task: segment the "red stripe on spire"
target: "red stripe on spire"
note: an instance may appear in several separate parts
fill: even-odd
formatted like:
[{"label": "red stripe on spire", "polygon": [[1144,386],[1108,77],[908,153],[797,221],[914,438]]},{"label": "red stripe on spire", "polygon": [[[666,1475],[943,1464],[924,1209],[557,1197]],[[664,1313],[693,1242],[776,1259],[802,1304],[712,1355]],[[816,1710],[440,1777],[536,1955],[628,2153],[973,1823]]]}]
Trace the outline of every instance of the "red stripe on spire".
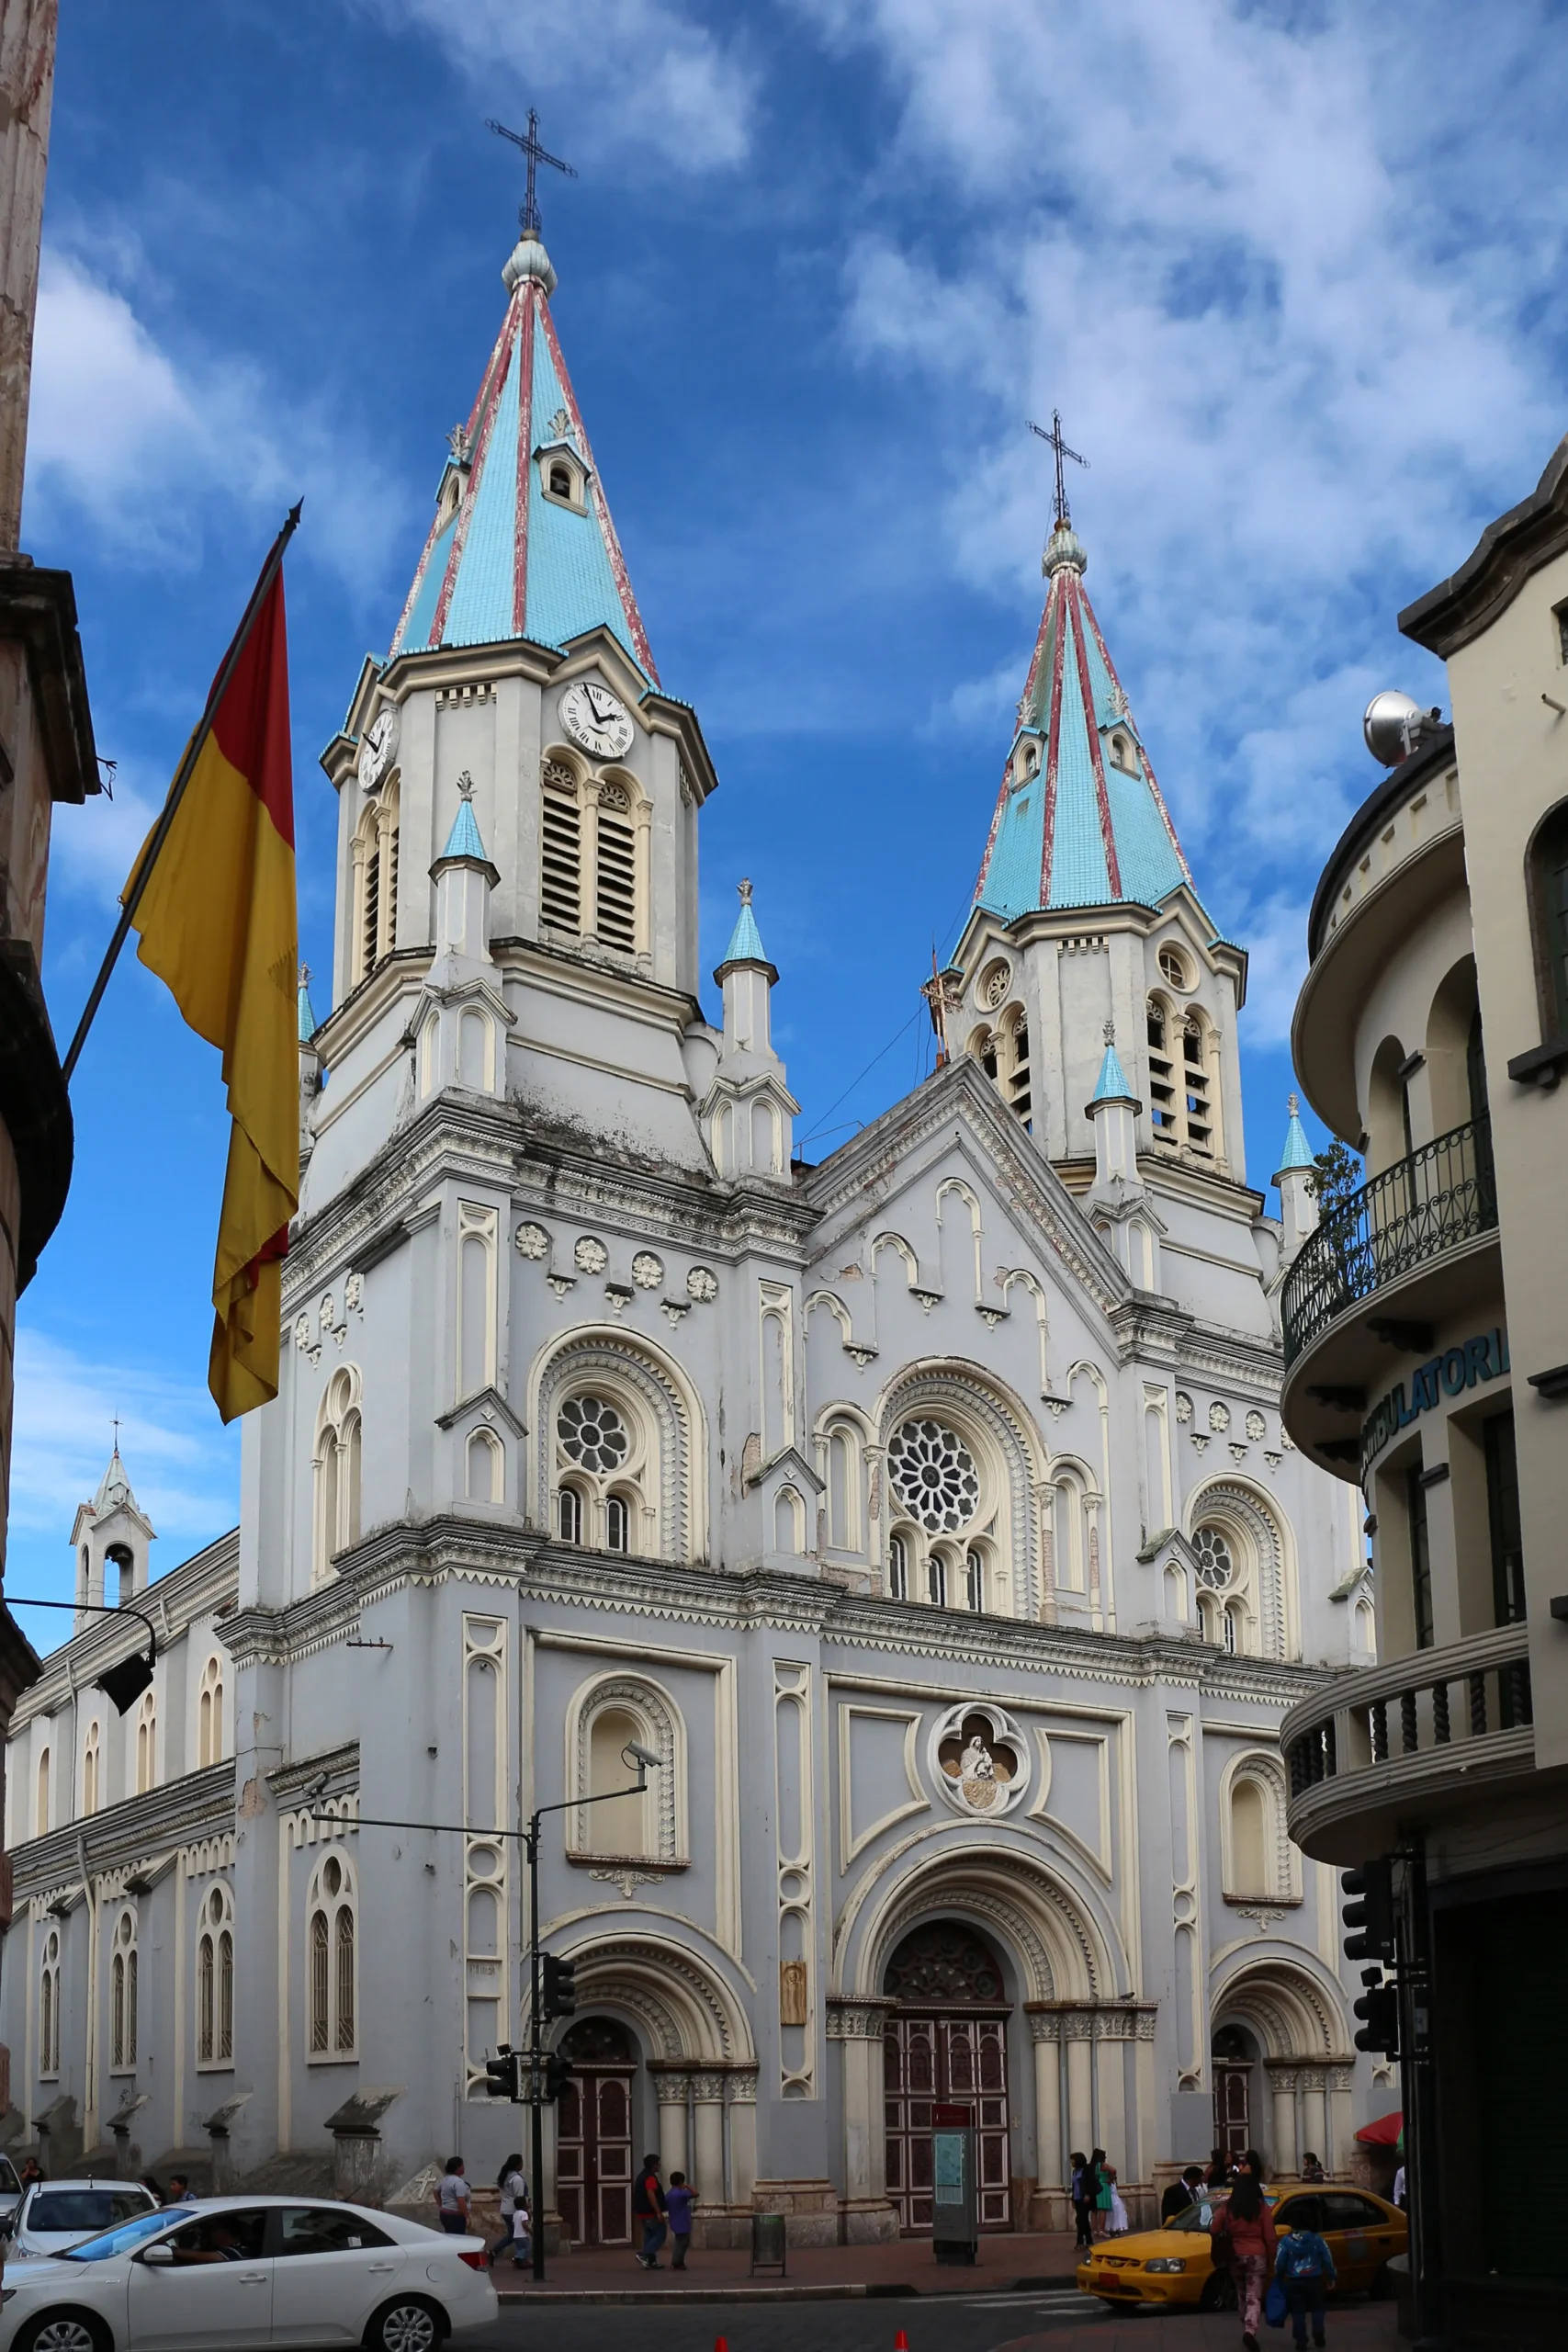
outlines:
[{"label": "red stripe on spire", "polygon": [[974,900],[977,903],[983,892],[992,855],[1009,796],[1010,764],[1005,763],[999,790],[974,893]]},{"label": "red stripe on spire", "polygon": [[622,551],[592,459],[591,448],[547,302],[541,304],[541,321],[583,461],[589,471],[590,492],[633,645],[644,671],[656,686],[660,684]]},{"label": "red stripe on spire", "polygon": [[1043,908],[1049,906],[1056,796],[1065,638],[1068,616],[1061,610],[1066,596],[1061,585],[1066,573],[1060,570],[1054,576],[1047,600],[1047,612],[1053,596],[1058,602],[1053,663],[1043,832],[1039,905]]},{"label": "red stripe on spire", "polygon": [[544,300],[542,286],[536,280],[530,282],[528,300],[524,310],[520,345],[519,427],[516,463],[516,495],[514,530],[513,628],[514,636],[525,637],[529,514],[531,503],[533,357],[536,305]]},{"label": "red stripe on spire", "polygon": [[[1146,781],[1182,872],[1190,886],[1193,888],[1190,870],[1145,747],[1140,739],[1139,745]],[[1083,605],[1100,652],[1108,673],[1125,705],[1127,697],[1100,628],[1091,602],[1084,592]]]},{"label": "red stripe on spire", "polygon": [[1084,602],[1080,576],[1074,571],[1068,597],[1075,621],[1073,635],[1083,709],[1095,781],[1095,790],[1110,888],[1116,899],[1122,898],[1122,892],[1100,742],[1089,678],[1082,612]]}]

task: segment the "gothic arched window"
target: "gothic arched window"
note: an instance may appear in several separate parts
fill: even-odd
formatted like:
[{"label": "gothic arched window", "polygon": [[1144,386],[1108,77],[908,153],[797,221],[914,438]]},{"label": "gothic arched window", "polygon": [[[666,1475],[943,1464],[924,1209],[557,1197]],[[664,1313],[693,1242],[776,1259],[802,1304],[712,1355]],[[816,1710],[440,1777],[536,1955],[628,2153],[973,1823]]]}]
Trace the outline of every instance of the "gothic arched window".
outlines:
[{"label": "gothic arched window", "polygon": [[234,1966],[233,1899],[228,1885],[220,1882],[214,1883],[203,1898],[198,1917],[197,1946],[197,2063],[199,2067],[226,2068],[233,2065]]},{"label": "gothic arched window", "polygon": [[[683,1864],[686,1854],[686,1729],[677,1706],[661,1686],[638,1672],[596,1675],[580,1688],[568,1709],[569,1796],[578,1808],[568,1815],[570,1846],[573,1854],[647,1860],[667,1865]],[[658,1768],[645,1768],[629,1753],[635,1745],[661,1758]]]},{"label": "gothic arched window", "polygon": [[136,1911],[128,1905],[120,1914],[114,1929],[110,1967],[110,2065],[113,2072],[134,2072],[137,2062],[138,1959]]},{"label": "gothic arched window", "polygon": [[649,808],[633,777],[621,772],[594,778],[581,774],[578,762],[558,752],[545,757],[541,770],[541,827],[540,912],[542,927],[575,940],[590,933],[600,945],[631,956],[645,943],[646,921],[642,901]]},{"label": "gothic arched window", "polygon": [[998,1503],[974,1442],[942,1410],[912,1414],[897,1425],[886,1449],[887,1477],[895,1525],[889,1539],[890,1589],[898,1599],[918,1595],[933,1606],[984,1607],[988,1598],[983,1548],[969,1540],[994,1521]]},{"label": "gothic arched window", "polygon": [[221,1660],[215,1655],[209,1657],[202,1671],[198,1697],[197,1755],[198,1770],[221,1761],[223,1751],[223,1706],[224,1690]]},{"label": "gothic arched window", "polygon": [[353,2058],[357,2052],[356,1896],[352,1865],[345,1857],[332,1849],[319,1863],[311,1878],[307,1902],[308,2052],[312,2060]]},{"label": "gothic arched window", "polygon": [[555,1409],[555,1430],[559,1525],[563,1539],[615,1553],[647,1552],[651,1546],[642,1539],[645,1520],[652,1515],[644,1478],[650,1468],[650,1447],[643,1416],[634,1402],[595,1385],[562,1394]]},{"label": "gothic arched window", "polygon": [[333,1557],[358,1542],[360,1530],[361,1451],[360,1373],[355,1365],[340,1366],[328,1383],[318,1411],[313,1461],[313,1523],[312,1579],[319,1584],[331,1573]]},{"label": "gothic arched window", "polygon": [[1299,1859],[1287,1836],[1285,1779],[1278,1756],[1246,1752],[1233,1758],[1222,1778],[1219,1795],[1223,1894],[1229,1901],[1297,1902],[1301,1894]]},{"label": "gothic arched window", "polygon": [[81,1810],[85,1816],[97,1813],[101,1799],[100,1779],[101,1771],[101,1736],[98,1722],[95,1718],[89,1724],[84,1747]]},{"label": "gothic arched window", "polygon": [[39,1756],[36,1773],[35,1835],[46,1835],[50,1826],[51,1786],[51,1752],[46,1745]]},{"label": "gothic arched window", "polygon": [[58,1929],[51,1928],[44,1940],[39,1980],[39,2075],[45,2077],[57,2076],[60,2071],[61,1946]]},{"label": "gothic arched window", "polygon": [[156,1692],[150,1690],[142,1696],[138,1712],[135,1729],[136,1793],[144,1793],[155,1786],[157,1774],[156,1737],[157,1726]]},{"label": "gothic arched window", "polygon": [[901,1600],[908,1598],[908,1549],[906,1537],[895,1533],[889,1538],[888,1555],[888,1588],[890,1597]]},{"label": "gothic arched window", "polygon": [[1205,1014],[1195,1005],[1181,1012],[1158,995],[1150,995],[1147,1009],[1151,1116],[1156,1142],[1206,1161],[1216,1161],[1222,1154],[1219,1104],[1218,1035]]}]

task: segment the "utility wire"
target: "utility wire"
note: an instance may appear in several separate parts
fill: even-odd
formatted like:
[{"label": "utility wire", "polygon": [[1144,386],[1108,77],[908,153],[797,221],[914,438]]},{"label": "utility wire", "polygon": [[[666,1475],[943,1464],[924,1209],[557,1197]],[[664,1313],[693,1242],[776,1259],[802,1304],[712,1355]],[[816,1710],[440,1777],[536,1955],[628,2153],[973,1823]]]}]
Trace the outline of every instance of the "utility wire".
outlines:
[{"label": "utility wire", "polygon": [[[802,1148],[828,1130],[828,1123],[832,1114],[897,1044],[927,1008],[922,1004],[899,1028],[827,1110],[821,1122],[798,1140]],[[972,902],[967,891],[956,915],[942,936],[950,940],[962,924]],[[919,1083],[923,1071],[917,1076],[916,1084]],[[919,1057],[923,1066],[923,1052]]]}]

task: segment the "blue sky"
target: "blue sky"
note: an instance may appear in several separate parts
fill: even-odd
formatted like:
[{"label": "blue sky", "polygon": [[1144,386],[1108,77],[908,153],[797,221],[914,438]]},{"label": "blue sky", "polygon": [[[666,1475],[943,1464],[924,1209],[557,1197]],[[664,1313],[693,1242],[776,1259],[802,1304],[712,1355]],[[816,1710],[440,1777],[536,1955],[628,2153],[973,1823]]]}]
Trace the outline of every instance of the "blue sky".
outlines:
[{"label": "blue sky", "polygon": [[[118,762],[116,797],[58,819],[44,976],[58,1032],[68,1035],[112,921],[114,897],[283,507],[307,499],[288,579],[304,952],[326,973],[333,808],[315,757],[338,724],[366,649],[386,649],[422,542],[450,423],[468,409],[501,313],[518,175],[482,119],[539,106],[544,137],[581,175],[541,187],[561,334],[665,684],[698,706],[723,784],[704,817],[705,966],[723,948],[744,871],[781,980],[774,1014],[814,1158],[916,1081],[929,1056],[916,988],[965,910],[1040,603],[1048,458],[1024,424],[1057,406],[1092,468],[1072,483],[1091,592],[1210,910],[1254,956],[1244,1036],[1251,1181],[1265,1183],[1279,1148],[1306,905],[1325,853],[1377,775],[1359,741],[1359,710],[1384,684],[1443,702],[1441,672],[1393,630],[1394,611],[1460,561],[1484,521],[1527,492],[1567,424],[1563,8],[1531,0],[1396,7],[1371,0],[574,0],[570,11],[527,0],[165,0],[153,11],[66,0],[61,34],[23,544],[74,572],[100,750]],[[64,1591],[71,1516],[107,1457],[112,1415],[164,1570],[234,1518],[238,1454],[205,1395],[211,1244],[226,1136],[216,1059],[128,959],[75,1080],[78,1171],[66,1216],[21,1307],[9,1588]]]}]

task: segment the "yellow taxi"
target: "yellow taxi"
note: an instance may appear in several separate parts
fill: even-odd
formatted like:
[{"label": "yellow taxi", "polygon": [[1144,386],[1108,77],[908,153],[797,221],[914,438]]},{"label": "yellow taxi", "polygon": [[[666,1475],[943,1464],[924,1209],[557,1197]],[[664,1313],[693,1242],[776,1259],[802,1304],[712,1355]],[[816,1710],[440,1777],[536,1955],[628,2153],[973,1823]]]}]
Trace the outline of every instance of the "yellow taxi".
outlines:
[{"label": "yellow taxi", "polygon": [[[1157,2228],[1100,2241],[1077,2267],[1078,2290],[1114,2305],[1142,2304],[1210,2312],[1234,2310],[1237,2297],[1229,2269],[1214,2267],[1209,2233],[1216,2200],[1206,2191],[1201,2202]],[[1407,2249],[1406,2218],[1398,2208],[1360,2188],[1287,2184],[1266,2190],[1279,2233],[1298,2227],[1315,2229],[1328,2244],[1337,2270],[1337,2292],[1385,2292],[1387,2262]]]}]

